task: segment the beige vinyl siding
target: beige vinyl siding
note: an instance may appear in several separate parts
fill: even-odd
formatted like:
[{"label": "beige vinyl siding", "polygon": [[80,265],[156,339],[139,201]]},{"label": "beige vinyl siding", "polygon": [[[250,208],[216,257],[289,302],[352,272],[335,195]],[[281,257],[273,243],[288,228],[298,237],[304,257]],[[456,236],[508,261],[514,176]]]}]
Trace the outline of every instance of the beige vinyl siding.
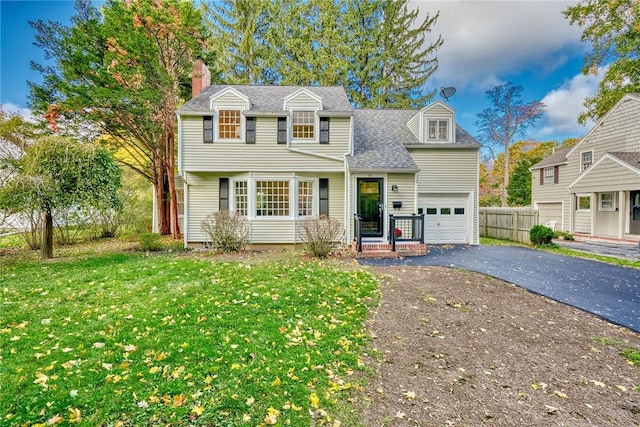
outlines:
[{"label": "beige vinyl siding", "polygon": [[[316,141],[292,140],[289,146],[294,149],[337,158],[341,159],[349,152],[350,130],[350,117],[331,117],[329,120],[329,144],[319,144],[316,137]],[[267,122],[268,119],[264,119],[265,122],[263,126],[268,129],[271,123]],[[273,124],[275,132],[276,119],[269,119]],[[267,140],[274,140],[270,138]]]},{"label": "beige vinyl siding", "polygon": [[[217,172],[221,171],[236,172],[253,170],[279,172],[301,171],[313,171],[342,172],[344,168],[344,162],[341,156],[335,160],[310,154],[298,153],[287,149],[286,145],[277,144],[276,134],[277,118],[258,118],[256,125],[256,144],[247,144],[240,142],[218,142],[210,144],[203,143],[202,126],[202,117],[187,116],[182,119],[182,171]],[[326,149],[332,150],[333,146],[329,144]],[[313,149],[321,147],[318,143]],[[345,147],[345,151],[348,146],[348,138]]]},{"label": "beige vinyl siding", "polygon": [[[406,215],[417,214],[417,210],[415,206],[415,174],[389,174],[387,177],[387,184],[386,189],[388,212],[389,214],[398,215]],[[393,209],[393,201],[402,201],[402,209]],[[398,191],[393,193],[392,189],[393,184],[398,186]]]},{"label": "beige vinyl siding", "polygon": [[605,158],[596,165],[591,168],[576,184],[571,187],[571,192],[575,193],[586,192],[595,192],[627,190],[636,190],[640,188],[640,173],[634,171],[616,161],[609,158]]},{"label": "beige vinyl siding", "polygon": [[216,98],[215,97],[213,108],[218,107],[239,106],[244,106],[246,102],[245,100],[239,97],[229,90],[228,92]]},{"label": "beige vinyl siding", "polygon": [[593,151],[593,161],[594,163],[606,152],[640,151],[640,127],[638,120],[630,119],[640,117],[640,101],[628,99],[622,102],[615,111],[612,111],[602,124],[598,125],[568,156],[568,160],[571,167],[571,172],[576,178],[581,172],[581,153],[587,151]]},{"label": "beige vinyl siding", "polygon": [[203,242],[208,240],[207,236],[201,229],[201,221],[219,209],[219,182],[218,178],[222,175],[210,174],[188,174],[187,177],[188,186],[186,204],[185,208],[188,213],[187,236],[189,242]]},{"label": "beige vinyl siding", "polygon": [[418,178],[418,193],[453,192],[466,192],[477,191],[478,165],[478,149],[448,149],[409,149],[410,153],[420,170]]},{"label": "beige vinyl siding", "polygon": [[[189,218],[187,236],[189,242],[193,243],[206,241],[208,236],[200,230],[201,221],[207,216],[218,210],[219,204],[219,177],[230,177],[230,206],[233,206],[233,181],[252,177],[260,179],[288,179],[295,176],[302,179],[307,178],[316,181],[320,178],[329,178],[329,215],[344,225],[345,217],[344,208],[344,173],[307,173],[295,174],[243,173],[233,174],[225,173],[221,174],[207,173],[189,173],[187,177],[188,187],[188,208]],[[292,218],[266,218],[262,217],[249,219],[251,243],[300,243],[299,234],[301,220]],[[314,199],[317,207],[317,200],[318,194],[316,185]]]},{"label": "beige vinyl siding", "polygon": [[[535,208],[537,203],[564,203],[564,209],[561,219],[555,219],[561,222],[557,225],[558,229],[562,229],[568,231],[570,222],[571,213],[569,208],[570,204],[570,195],[568,189],[568,185],[575,179],[575,175],[570,173],[570,168],[566,165],[559,165],[558,171],[559,175],[559,182],[556,184],[550,184],[540,185],[540,169],[536,169],[532,171],[532,201]],[[542,217],[539,217],[539,222],[543,224]]]},{"label": "beige vinyl siding", "polygon": [[453,118],[453,115],[451,111],[447,109],[444,105],[436,104],[428,108],[424,113],[425,118]]},{"label": "beige vinyl siding", "polygon": [[467,213],[472,216],[473,223],[471,244],[478,244],[479,233],[478,224],[478,170],[479,166],[478,149],[444,148],[440,149],[410,149],[409,152],[420,169],[417,188],[417,193],[466,193],[472,198],[470,202],[471,210]]},{"label": "beige vinyl siding", "polygon": [[[591,210],[576,210],[575,213],[574,228],[574,232],[582,233],[587,234],[591,234],[591,220],[592,214]],[[592,199],[592,210],[594,207]]]},{"label": "beige vinyl siding", "polygon": [[284,108],[288,110],[289,108],[302,109],[311,109],[320,108],[320,103],[306,92],[302,91],[299,94],[285,102]]},{"label": "beige vinyl siding", "polygon": [[407,122],[407,126],[411,132],[415,135],[416,139],[420,140],[420,125],[421,121],[420,118],[421,114],[418,113]]}]

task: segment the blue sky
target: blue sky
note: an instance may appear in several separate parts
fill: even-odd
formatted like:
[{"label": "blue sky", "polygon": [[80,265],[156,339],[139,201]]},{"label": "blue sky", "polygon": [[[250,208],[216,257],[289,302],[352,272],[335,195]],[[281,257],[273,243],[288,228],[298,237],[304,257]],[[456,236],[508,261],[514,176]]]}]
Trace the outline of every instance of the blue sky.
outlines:
[{"label": "blue sky", "polygon": [[[529,133],[529,137],[540,141],[557,140],[585,134],[591,128],[578,125],[576,120],[585,97],[595,94],[600,76],[583,76],[580,71],[585,53],[590,46],[580,42],[581,28],[570,25],[561,12],[576,1],[527,0],[493,1],[475,0],[418,0],[411,3],[421,14],[441,12],[431,34],[426,35],[427,42],[441,33],[445,43],[438,52],[439,68],[426,85],[428,90],[439,89],[445,85],[457,88],[456,94],[447,102],[455,109],[457,122],[473,135],[476,135],[475,119],[478,113],[488,106],[485,92],[496,85],[509,81],[524,87],[522,101],[542,100],[547,106],[546,114]],[[28,81],[41,82],[40,75],[30,70],[29,61],[43,62],[42,52],[33,45],[34,32],[28,24],[29,20],[56,20],[67,24],[73,13],[73,2],[69,0],[21,1],[0,0],[0,102],[7,111],[17,111],[27,115]]]}]

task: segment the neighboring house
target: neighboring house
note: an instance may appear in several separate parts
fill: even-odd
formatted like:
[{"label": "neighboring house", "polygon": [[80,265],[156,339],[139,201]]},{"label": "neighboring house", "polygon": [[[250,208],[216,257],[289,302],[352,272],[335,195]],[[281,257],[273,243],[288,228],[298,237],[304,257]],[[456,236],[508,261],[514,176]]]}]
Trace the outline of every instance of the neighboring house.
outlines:
[{"label": "neighboring house", "polygon": [[593,237],[637,240],[640,236],[640,94],[627,94],[602,118],[592,130],[573,147],[562,149],[532,167],[532,201],[539,214],[539,223],[544,224],[550,221],[557,221],[556,229]]},{"label": "neighboring house", "polygon": [[301,219],[327,214],[341,222],[345,228],[344,243],[354,240],[354,213],[362,215],[362,230],[365,242],[386,242],[389,235],[389,216],[425,213],[426,243],[457,243],[478,244],[478,154],[480,145],[455,123],[454,111],[442,102],[436,102],[418,111],[394,110],[353,110],[342,87],[318,87],[215,85],[207,87],[204,83],[204,90],[178,110],[178,169],[183,183],[184,219],[182,229],[186,246],[209,240],[201,228],[202,219],[219,210],[237,211],[249,219],[251,244],[285,244],[300,243]]}]

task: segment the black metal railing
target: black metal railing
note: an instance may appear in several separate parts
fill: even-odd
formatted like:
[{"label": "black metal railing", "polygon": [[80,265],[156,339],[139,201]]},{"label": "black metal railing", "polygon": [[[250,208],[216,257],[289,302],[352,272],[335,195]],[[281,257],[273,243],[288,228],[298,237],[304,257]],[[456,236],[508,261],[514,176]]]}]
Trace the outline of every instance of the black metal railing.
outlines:
[{"label": "black metal railing", "polygon": [[424,244],[424,214],[414,215],[390,215],[389,220],[390,229],[389,238],[391,245],[391,250],[395,252],[396,248],[395,249],[396,242],[407,241],[417,241]]},{"label": "black metal railing", "polygon": [[356,241],[356,248],[357,252],[362,252],[362,223],[363,217],[359,214],[355,213],[354,216],[354,237]]}]

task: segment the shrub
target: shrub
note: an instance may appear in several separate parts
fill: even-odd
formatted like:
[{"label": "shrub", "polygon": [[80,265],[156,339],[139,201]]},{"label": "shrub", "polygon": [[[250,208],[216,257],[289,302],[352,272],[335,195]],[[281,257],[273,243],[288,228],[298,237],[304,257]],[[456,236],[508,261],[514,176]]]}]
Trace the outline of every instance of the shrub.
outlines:
[{"label": "shrub", "polygon": [[239,213],[222,210],[206,217],[201,223],[201,230],[206,233],[209,238],[209,243],[213,249],[226,253],[230,253],[237,252],[244,249],[249,242],[249,226],[246,218]]},{"label": "shrub", "polygon": [[160,239],[161,238],[160,234],[156,233],[144,233],[139,235],[139,247],[141,251],[159,251],[163,250],[164,246]]},{"label": "shrub", "polygon": [[554,238],[560,238],[564,240],[571,241],[575,240],[573,236],[568,232],[564,231],[555,231],[554,234]]},{"label": "shrub", "polygon": [[311,255],[318,258],[325,258],[329,256],[336,246],[343,232],[341,224],[336,219],[326,216],[308,218],[302,221],[302,225],[301,238],[305,245],[305,251]]},{"label": "shrub", "polygon": [[545,226],[541,225],[536,225],[530,229],[530,238],[531,242],[535,245],[547,245],[551,243],[554,236],[553,230]]}]

